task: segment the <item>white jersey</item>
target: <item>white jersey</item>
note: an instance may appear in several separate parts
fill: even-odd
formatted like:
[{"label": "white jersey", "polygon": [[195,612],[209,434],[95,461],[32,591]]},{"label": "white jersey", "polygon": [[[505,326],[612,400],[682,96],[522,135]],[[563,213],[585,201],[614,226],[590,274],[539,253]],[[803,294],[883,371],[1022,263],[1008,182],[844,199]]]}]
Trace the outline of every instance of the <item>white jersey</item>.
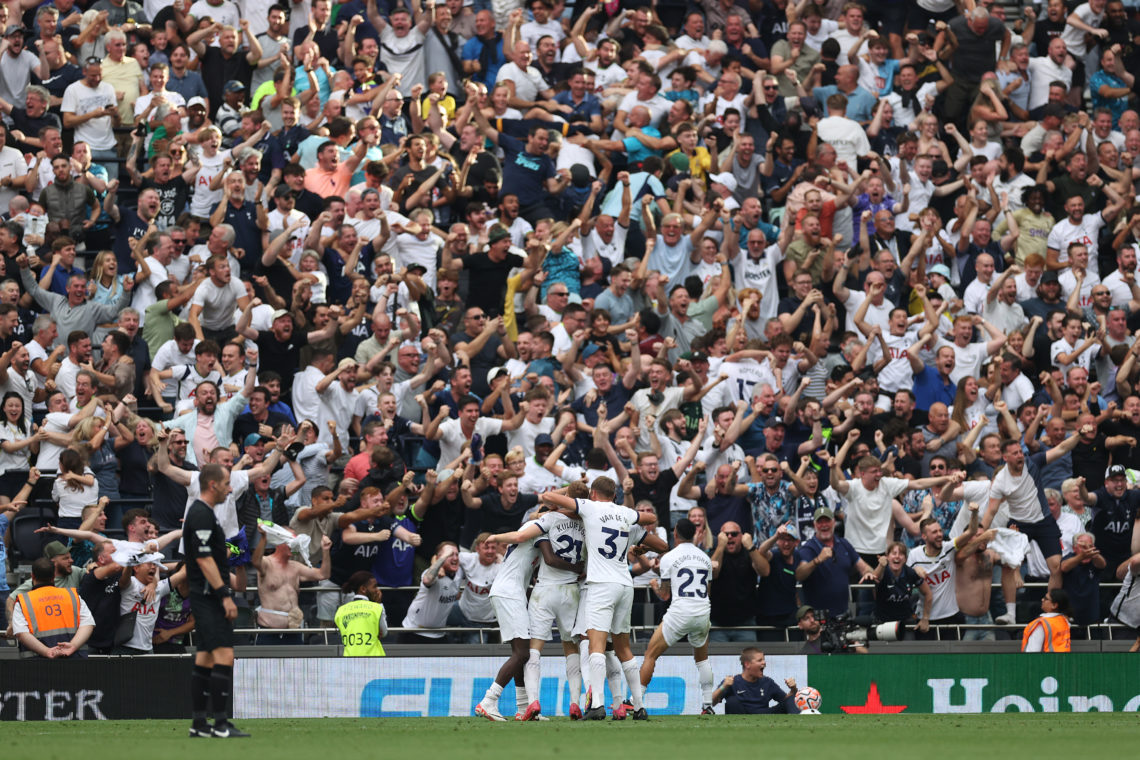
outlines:
[{"label": "white jersey", "polygon": [[459,602],[459,608],[467,619],[474,622],[488,623],[495,621],[495,614],[489,598],[491,587],[502,565],[498,561],[486,566],[481,563],[477,552],[460,552],[459,557],[464,579],[464,583]]},{"label": "white jersey", "polygon": [[[562,514],[559,519],[551,526],[547,534],[536,539],[535,543],[549,542],[554,553],[558,557],[572,564],[577,564],[583,561],[583,550],[585,538],[582,521]],[[578,573],[550,566],[545,562],[541,562],[538,569],[536,585],[555,585],[576,584],[578,580]]]},{"label": "white jersey", "polygon": [[[539,560],[539,552],[535,544],[539,536],[511,546],[508,550],[490,590],[490,596],[516,600],[526,602],[526,592]],[[562,516],[554,512],[547,512],[527,524],[536,524],[543,534],[547,534],[551,528]]]},{"label": "white jersey", "polygon": [[912,567],[922,569],[926,574],[924,581],[930,589],[933,595],[930,620],[939,620],[953,616],[959,612],[955,591],[955,564],[954,557],[956,550],[953,541],[945,541],[938,557],[931,557],[926,554],[924,545],[914,547],[908,555],[907,564]]},{"label": "white jersey", "polygon": [[990,498],[997,498],[1008,504],[1010,519],[1018,522],[1034,523],[1042,521],[1044,517],[1039,496],[1037,484],[1030,474],[1028,460],[1023,466],[1020,477],[1012,475],[1008,467],[1003,467],[993,479],[989,494]]},{"label": "white jersey", "polygon": [[587,583],[612,583],[633,587],[632,578],[628,568],[627,555],[631,540],[631,528],[637,525],[639,516],[635,510],[609,502],[600,502],[584,499],[576,499],[577,508],[583,522],[588,557],[587,568]]},{"label": "white jersey", "polygon": [[441,638],[446,634],[429,630],[445,627],[451,609],[460,597],[461,585],[463,581],[463,573],[460,569],[453,578],[446,575],[440,577],[430,586],[425,585],[422,579],[416,595],[402,623],[402,627],[417,630],[418,634],[430,638]]},{"label": "white jersey", "polygon": [[[754,359],[744,359],[732,362],[726,361],[721,364],[718,373],[728,375],[723,385],[732,402],[742,401],[751,405],[756,386],[762,383],[769,377],[770,373],[765,371],[761,364]],[[776,384],[772,383],[774,389]]]},{"label": "white jersey", "polygon": [[1111,613],[1123,623],[1131,627],[1140,627],[1140,584],[1129,566],[1123,579],[1120,590],[1110,606]]},{"label": "white jersey", "polygon": [[708,616],[711,610],[708,592],[713,570],[711,559],[691,543],[681,543],[660,558],[659,571],[661,578],[670,583],[673,598],[669,608],[683,614],[696,616],[701,615]]}]

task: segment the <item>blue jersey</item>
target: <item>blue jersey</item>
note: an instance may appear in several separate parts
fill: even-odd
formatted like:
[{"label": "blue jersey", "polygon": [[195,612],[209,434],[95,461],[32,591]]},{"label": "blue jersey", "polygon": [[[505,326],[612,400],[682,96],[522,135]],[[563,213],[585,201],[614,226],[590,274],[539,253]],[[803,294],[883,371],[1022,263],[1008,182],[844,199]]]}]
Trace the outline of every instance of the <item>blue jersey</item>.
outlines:
[{"label": "blue jersey", "polygon": [[380,586],[413,586],[413,566],[416,548],[395,536],[395,528],[402,527],[411,532],[417,532],[417,525],[406,515],[401,517],[393,517],[392,529],[393,534],[389,541],[382,543],[373,563],[372,572]]},{"label": "blue jersey", "polygon": [[733,680],[732,688],[725,700],[725,714],[771,714],[775,713],[798,714],[799,711],[794,702],[794,694],[787,693],[771,678],[763,676],[755,682],[749,682],[740,675],[736,675]]}]

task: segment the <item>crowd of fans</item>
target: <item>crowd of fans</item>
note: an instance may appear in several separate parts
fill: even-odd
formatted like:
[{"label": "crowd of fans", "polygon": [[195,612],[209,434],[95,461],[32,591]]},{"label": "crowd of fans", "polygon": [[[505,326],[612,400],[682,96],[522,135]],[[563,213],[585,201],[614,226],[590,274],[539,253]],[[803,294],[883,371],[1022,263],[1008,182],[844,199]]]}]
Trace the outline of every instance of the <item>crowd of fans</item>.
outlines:
[{"label": "crowd of fans", "polygon": [[[656,515],[658,536],[687,515],[716,568],[711,593],[714,638],[745,640],[798,627],[811,646],[824,618],[848,612],[907,622],[925,637],[940,623],[1012,624],[1037,614],[1016,604],[1025,579],[1067,590],[1076,624],[1140,623],[1131,581],[1139,575],[1140,287],[1136,281],[1140,115],[1135,109],[1140,23],[1119,0],[1017,6],[986,0],[844,3],[833,0],[661,0],[648,4],[497,0],[243,0],[10,1],[0,6],[0,392],[0,525],[10,561],[20,517],[50,504],[40,535],[58,587],[78,587],[97,621],[92,649],[135,653],[176,647],[192,626],[177,551],[181,519],[207,462],[231,468],[232,497],[217,511],[264,642],[303,642],[291,629],[331,623],[367,570],[382,590],[390,625],[415,641],[445,639],[437,627],[493,627],[487,596],[499,559],[487,535],[517,529],[542,492],[606,473],[622,486],[617,500]],[[630,554],[638,586],[656,583],[655,553]]]}]

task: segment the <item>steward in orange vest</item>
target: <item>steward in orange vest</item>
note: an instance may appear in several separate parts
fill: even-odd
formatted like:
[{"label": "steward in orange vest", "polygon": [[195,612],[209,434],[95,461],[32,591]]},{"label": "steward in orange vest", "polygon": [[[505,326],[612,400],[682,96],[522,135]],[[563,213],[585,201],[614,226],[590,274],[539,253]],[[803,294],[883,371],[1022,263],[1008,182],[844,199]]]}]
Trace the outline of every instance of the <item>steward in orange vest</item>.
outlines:
[{"label": "steward in orange vest", "polygon": [[1069,602],[1067,594],[1063,589],[1053,589],[1046,594],[1042,601],[1042,615],[1027,625],[1023,633],[1021,652],[1071,652],[1070,624],[1068,619],[1069,609]]},{"label": "steward in orange vest", "polygon": [[13,630],[23,648],[47,658],[86,657],[81,649],[94,630],[94,618],[74,588],[57,588],[53,584],[55,570],[50,560],[42,558],[36,560],[32,565],[33,589],[18,595],[13,613]]}]

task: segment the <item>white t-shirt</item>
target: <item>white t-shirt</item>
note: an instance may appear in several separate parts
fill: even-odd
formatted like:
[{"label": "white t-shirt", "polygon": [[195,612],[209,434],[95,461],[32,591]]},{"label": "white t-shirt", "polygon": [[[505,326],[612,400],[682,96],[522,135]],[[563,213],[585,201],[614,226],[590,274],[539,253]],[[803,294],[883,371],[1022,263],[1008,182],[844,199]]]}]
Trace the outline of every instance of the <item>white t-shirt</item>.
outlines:
[{"label": "white t-shirt", "polygon": [[551,417],[543,417],[536,423],[532,423],[526,418],[517,429],[507,433],[508,449],[520,445],[526,453],[534,452],[535,440],[539,434],[549,434],[553,432],[555,420]]},{"label": "white t-shirt", "polygon": [[[584,560],[584,547],[585,537],[582,521],[560,513],[545,535],[536,539],[536,545],[543,542],[548,542],[556,556],[572,564],[576,564]],[[538,569],[537,584],[546,586],[576,584],[578,580],[578,574],[567,570],[556,568],[541,561]]]},{"label": "white t-shirt", "polygon": [[[884,332],[884,339],[890,353],[890,360],[879,373],[879,383],[880,389],[893,393],[904,388],[909,388],[913,386],[913,371],[906,351],[917,341],[917,335],[911,331],[901,336]],[[868,356],[868,361],[876,361],[881,358],[882,350],[876,339],[873,347],[877,348],[875,360]]]},{"label": "white t-shirt", "polygon": [[[1063,364],[1059,362],[1058,358],[1061,353],[1070,354],[1077,348],[1062,337],[1061,339],[1052,343],[1050,349],[1050,355],[1051,363],[1066,372],[1074,362]],[[1076,358],[1075,364],[1087,370],[1089,369],[1093,360],[1099,353],[1100,349],[1099,343],[1094,343]],[[1084,342],[1080,338],[1078,342]]]},{"label": "white t-shirt", "polygon": [[487,623],[495,622],[495,613],[489,597],[491,587],[502,564],[497,561],[489,565],[480,564],[478,552],[460,552],[459,559],[463,573],[464,585],[459,601],[459,607],[465,617],[472,622]]},{"label": "white t-shirt", "polygon": [[771,319],[776,316],[778,308],[777,279],[777,266],[785,259],[785,254],[777,243],[767,247],[758,259],[752,259],[746,250],[741,251],[734,263],[735,271],[735,289],[755,288],[762,294],[759,306],[761,320]]},{"label": "white t-shirt", "polygon": [[[463,433],[459,419],[450,419],[445,421],[438,427],[441,434],[440,445],[441,452],[439,462],[451,462],[457,457],[464,442],[468,440],[467,436]],[[475,422],[474,433],[479,434],[485,442],[488,436],[499,434],[502,430],[502,421],[494,418],[479,417]]]},{"label": "white t-shirt", "polygon": [[1068,263],[1068,247],[1070,243],[1077,242],[1084,244],[1087,248],[1089,257],[1088,268],[1089,273],[1099,276],[1098,249],[1098,237],[1101,229],[1104,225],[1105,221],[1100,211],[1094,214],[1085,214],[1079,223],[1074,224],[1067,217],[1056,223],[1050,231],[1047,240],[1047,247],[1058,250],[1058,263]]},{"label": "white t-shirt", "polygon": [[722,383],[729,397],[729,403],[744,401],[750,405],[758,385],[765,381],[769,374],[765,372],[761,364],[754,359],[742,359],[734,362],[725,361],[721,364],[717,374],[725,374],[728,378]]},{"label": "white t-shirt", "polygon": [[[1062,32],[1061,37],[1066,44],[1068,52],[1076,60],[1080,61],[1088,51],[1086,40],[1087,32],[1067,23]],[[1072,13],[1088,26],[1095,29],[1100,29],[1105,16],[1103,9],[1099,14],[1091,9],[1090,4],[1086,2],[1076,7]]]},{"label": "white t-shirt", "polygon": [[[534,574],[535,566],[539,553],[535,545],[540,536],[509,547],[491,587],[490,596],[521,601],[525,603],[527,589]],[[547,512],[523,525],[537,524],[543,534],[548,533],[551,527],[563,515],[553,512]]]},{"label": "white t-shirt", "polygon": [[[152,364],[152,368],[160,371],[178,365],[194,364],[195,358],[193,346],[188,353],[183,353],[178,350],[177,342],[172,339],[164,343],[155,354]],[[177,379],[173,377],[164,381],[163,397],[174,398],[177,392]],[[195,339],[194,346],[199,342]]]},{"label": "white t-shirt", "polygon": [[970,343],[961,348],[957,343],[946,341],[940,338],[936,343],[935,352],[944,346],[950,346],[954,352],[956,359],[955,368],[950,376],[951,382],[956,383],[963,377],[970,376],[979,377],[982,363],[988,355],[986,343]]},{"label": "white t-shirt", "polygon": [[609,502],[599,502],[586,499],[576,499],[577,509],[583,523],[588,557],[586,583],[610,583],[633,587],[633,583],[628,567],[627,554],[630,543],[630,528],[637,525],[639,517],[637,511]]},{"label": "white t-shirt", "polygon": [[[62,97],[61,112],[74,114],[80,116],[99,110],[107,106],[117,106],[118,102],[113,86],[106,82],[101,82],[94,88],[88,87],[83,79],[73,83],[66,88]],[[74,141],[85,141],[93,150],[108,150],[114,148],[116,144],[111,116],[101,116],[85,121],[74,128]],[[6,56],[5,63],[9,62]]]},{"label": "white t-shirt", "polygon": [[155,290],[161,283],[170,279],[170,275],[166,267],[152,256],[146,256],[145,261],[149,269],[150,274],[146,279],[136,280],[132,300],[132,307],[139,312],[140,326],[142,323],[146,308],[157,301]]},{"label": "white t-shirt", "polygon": [[[877,305],[872,302],[868,308],[863,321],[872,326],[879,324],[885,335],[888,331],[890,322],[890,312],[897,307],[885,297],[881,304]],[[846,320],[846,329],[861,335],[854,323],[854,315],[867,297],[865,291],[849,290],[849,294],[844,303],[847,315]]]},{"label": "white t-shirt", "polygon": [[451,609],[460,597],[461,585],[463,581],[461,569],[453,578],[445,574],[441,577],[437,577],[434,583],[430,586],[423,584],[423,577],[427,575],[427,570],[421,578],[421,582],[416,595],[402,623],[403,627],[417,629],[418,634],[430,638],[441,638],[446,634],[430,630],[444,627]]},{"label": "white t-shirt", "polygon": [[170,579],[164,579],[158,582],[155,593],[155,598],[149,604],[145,602],[143,595],[145,587],[137,578],[132,576],[127,587],[121,589],[120,604],[120,615],[137,612],[133,636],[123,646],[150,652],[153,648],[153,634],[162,600],[171,593]]},{"label": "white t-shirt", "polygon": [[210,184],[214,177],[221,173],[225,161],[231,155],[229,150],[218,150],[213,157],[207,156],[204,151],[200,153],[199,158],[200,169],[195,178],[190,206],[190,211],[192,215],[204,218],[208,218],[216,206],[223,198],[223,189],[210,190]]},{"label": "white t-shirt", "polygon": [[246,291],[242,281],[235,276],[229,282],[219,286],[210,278],[205,279],[197,289],[190,303],[191,308],[196,305],[202,307],[199,320],[203,328],[216,331],[234,326],[233,315],[239,299],[246,296]]},{"label": "white t-shirt", "polygon": [[859,479],[848,481],[849,490],[846,496],[847,505],[845,527],[845,537],[860,554],[885,554],[888,539],[886,532],[891,519],[893,499],[907,490],[908,481],[896,478],[883,477],[875,491],[868,491]]},{"label": "white t-shirt", "polygon": [[[0,177],[7,177],[15,180],[26,176],[28,172],[28,167],[24,157],[17,149],[5,145],[0,151]],[[7,210],[10,200],[17,195],[17,190],[12,186],[0,188],[0,209]]]},{"label": "white t-shirt", "polygon": [[709,614],[711,607],[708,596],[708,587],[713,571],[711,560],[706,554],[691,543],[682,543],[660,557],[659,563],[659,576],[670,583],[673,600],[670,605],[669,609],[685,615],[697,616]]},{"label": "white t-shirt", "polygon": [[[524,474],[519,480],[519,492],[522,493],[535,495],[563,487],[569,481],[564,477],[558,477],[548,470],[540,463],[535,461],[535,457],[531,456],[526,461],[526,468]],[[525,448],[528,451],[533,451],[533,446]]]},{"label": "white t-shirt", "polygon": [[497,74],[496,83],[501,83],[508,80],[514,83],[515,89],[515,96],[520,100],[532,102],[538,99],[540,91],[547,89],[547,85],[538,71],[534,66],[528,66],[525,71],[512,61],[501,67]]},{"label": "white t-shirt", "polygon": [[[97,502],[99,497],[99,487],[97,481],[89,486],[80,486],[76,487],[66,483],[60,476],[53,481],[52,496],[53,500],[58,504],[58,513],[60,518],[76,518],[81,517],[83,508]],[[83,475],[95,475],[91,469],[84,467]]]},{"label": "white t-shirt", "polygon": [[[1068,88],[1072,81],[1072,70],[1065,66],[1056,64],[1050,57],[1044,56],[1029,59],[1028,67],[1030,90],[1028,105],[1028,110],[1032,110],[1045,105],[1048,101],[1049,86],[1052,81],[1063,81]],[[1084,36],[1083,30],[1080,34]]]},{"label": "white t-shirt", "polygon": [[1019,476],[1012,475],[1008,466],[1001,469],[994,477],[988,497],[1003,499],[1008,504],[1010,519],[1020,522],[1035,523],[1044,519],[1036,483],[1030,475],[1027,462]]},{"label": "white t-shirt", "polygon": [[858,157],[867,154],[871,149],[866,133],[862,126],[857,122],[844,116],[832,115],[820,120],[817,129],[818,139],[832,146],[836,150],[837,161],[846,163],[850,166],[855,166]]},{"label": "white t-shirt", "polygon": [[945,541],[937,557],[931,557],[926,554],[925,545],[916,546],[909,552],[907,564],[912,567],[922,569],[926,574],[924,581],[930,589],[933,597],[930,616],[931,620],[939,620],[956,615],[959,611],[955,591],[955,567],[954,556],[956,550],[952,541]]},{"label": "white t-shirt", "polygon": [[[249,481],[249,471],[245,470],[231,471],[230,479],[231,492],[223,504],[215,506],[214,510],[216,519],[227,538],[235,536],[241,528],[237,517],[236,502],[248,487]],[[187,488],[187,501],[185,513],[195,501],[199,499],[201,495],[199,479],[200,472],[191,472],[190,477],[190,483]],[[180,540],[180,552],[183,544]]]}]

